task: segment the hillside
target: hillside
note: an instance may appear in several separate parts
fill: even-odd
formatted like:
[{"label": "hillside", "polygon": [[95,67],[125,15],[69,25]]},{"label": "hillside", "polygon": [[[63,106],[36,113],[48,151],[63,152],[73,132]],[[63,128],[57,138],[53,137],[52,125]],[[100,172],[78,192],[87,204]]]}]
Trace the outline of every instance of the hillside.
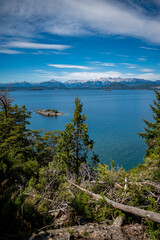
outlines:
[{"label": "hillside", "polygon": [[109,165],[100,163],[100,158],[94,153],[94,143],[88,134],[88,128],[86,122],[86,117],[82,112],[82,103],[78,97],[75,98],[75,108],[72,120],[66,124],[63,131],[53,131],[45,132],[42,136],[42,131],[35,131],[28,129],[29,120],[31,113],[23,106],[11,105],[12,100],[8,96],[8,91],[0,91],[0,159],[1,163],[0,168],[0,203],[1,207],[0,212],[0,225],[1,239],[6,240],[20,240],[24,239],[31,240],[78,239],[89,240],[123,239],[124,240],[145,239],[155,240],[159,239],[160,235],[160,162],[159,158],[160,148],[159,120],[160,112],[160,93],[156,91],[156,100],[151,108],[154,114],[155,123],[145,121],[146,125],[145,132],[138,134],[145,139],[147,146],[146,153],[143,163],[128,171],[115,165],[112,159]]}]

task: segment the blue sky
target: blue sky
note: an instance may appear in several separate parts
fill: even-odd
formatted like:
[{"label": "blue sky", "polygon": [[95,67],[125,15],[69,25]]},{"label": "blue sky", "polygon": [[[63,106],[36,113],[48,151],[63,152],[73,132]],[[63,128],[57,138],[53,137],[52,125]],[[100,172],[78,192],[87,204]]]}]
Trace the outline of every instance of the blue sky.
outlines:
[{"label": "blue sky", "polygon": [[0,82],[4,83],[18,81],[41,82],[53,79],[63,82],[69,80],[86,80],[104,77],[142,78],[155,81],[160,79],[160,0],[154,0],[78,0],[11,0],[0,0],[0,40]]}]

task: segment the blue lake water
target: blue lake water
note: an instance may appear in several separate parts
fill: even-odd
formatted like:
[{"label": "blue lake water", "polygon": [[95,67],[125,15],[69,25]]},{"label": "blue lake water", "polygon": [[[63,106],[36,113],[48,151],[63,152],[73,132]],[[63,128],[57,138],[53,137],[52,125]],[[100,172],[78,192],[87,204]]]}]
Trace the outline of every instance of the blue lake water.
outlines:
[{"label": "blue lake water", "polygon": [[[98,154],[102,163],[109,163],[112,158],[118,166],[122,166],[127,169],[134,167],[138,163],[143,162],[143,157],[145,153],[146,146],[142,139],[136,134],[143,131],[144,124],[142,118],[153,122],[152,113],[149,106],[152,103],[155,96],[153,91],[133,91],[124,90],[112,91],[90,90],[46,90],[40,91],[26,90],[12,91],[10,95],[14,100],[13,104],[25,105],[29,111],[32,111],[30,129],[42,129],[47,131],[52,130],[64,130],[65,124],[71,120],[74,112],[74,100],[77,95],[83,103],[83,112],[87,117],[87,121],[90,138],[94,140],[95,143],[94,148],[95,153]],[[35,109],[56,109],[61,112],[65,112],[65,115],[52,118],[42,116],[35,113]]]}]

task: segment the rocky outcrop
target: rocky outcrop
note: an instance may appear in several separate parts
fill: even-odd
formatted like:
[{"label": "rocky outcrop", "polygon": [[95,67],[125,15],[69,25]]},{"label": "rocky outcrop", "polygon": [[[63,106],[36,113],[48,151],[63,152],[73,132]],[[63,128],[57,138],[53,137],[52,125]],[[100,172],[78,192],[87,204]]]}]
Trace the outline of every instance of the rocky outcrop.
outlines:
[{"label": "rocky outcrop", "polygon": [[44,116],[53,117],[61,115],[64,115],[64,113],[59,112],[56,110],[49,110],[51,109],[45,110],[40,109],[36,110],[36,113],[40,114]]},{"label": "rocky outcrop", "polygon": [[110,225],[112,226],[105,224],[107,223],[100,224],[94,223],[90,223],[82,226],[77,226],[59,229],[55,230],[51,230],[41,231],[38,233],[33,234],[28,240],[136,240],[140,239],[142,240],[146,240],[148,239],[145,234],[144,234],[142,225],[138,224],[130,225],[125,225],[125,227],[122,227],[116,224]]}]

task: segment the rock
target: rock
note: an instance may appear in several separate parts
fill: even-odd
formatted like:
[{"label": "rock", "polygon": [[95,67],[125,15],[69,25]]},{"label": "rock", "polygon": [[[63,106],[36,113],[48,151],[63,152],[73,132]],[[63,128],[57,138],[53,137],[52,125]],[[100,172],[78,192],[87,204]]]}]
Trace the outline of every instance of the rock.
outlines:
[{"label": "rock", "polygon": [[114,226],[114,224],[110,226],[105,223],[102,224],[90,223],[89,224],[64,228],[53,230],[48,230],[39,232],[41,233],[34,234],[27,240],[135,240],[139,239],[143,240],[147,240],[147,239],[143,231],[143,227],[135,224],[129,227],[129,228]]},{"label": "rock", "polygon": [[142,225],[137,223],[133,224],[131,224],[123,226],[123,230],[126,234],[131,235],[133,236],[133,240],[136,239],[134,240],[144,239],[142,240],[147,240],[146,234],[144,234],[144,230]]},{"label": "rock", "polygon": [[36,113],[40,114],[44,116],[53,117],[61,115],[64,115],[64,113],[59,112],[56,110],[52,110],[48,109],[48,110],[37,109],[36,112]]}]

